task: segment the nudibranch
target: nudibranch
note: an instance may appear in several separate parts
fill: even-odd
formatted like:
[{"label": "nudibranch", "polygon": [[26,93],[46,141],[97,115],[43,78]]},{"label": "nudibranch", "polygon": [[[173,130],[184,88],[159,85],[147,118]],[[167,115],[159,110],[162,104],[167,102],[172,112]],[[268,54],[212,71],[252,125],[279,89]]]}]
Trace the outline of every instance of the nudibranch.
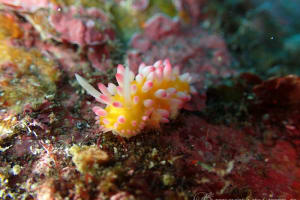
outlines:
[{"label": "nudibranch", "polygon": [[110,131],[121,136],[128,138],[139,134],[144,127],[159,128],[160,124],[169,122],[169,119],[175,118],[179,110],[185,103],[191,99],[191,94],[196,91],[190,84],[192,77],[187,73],[180,75],[179,68],[177,67],[172,68],[170,61],[167,58],[165,61],[160,60],[147,67],[143,62],[139,67],[137,75],[134,74],[129,68],[119,64],[117,68],[116,78],[118,86],[110,82],[107,87],[103,84],[99,82],[98,87],[101,92],[92,87],[87,81],[77,74],[75,74],[77,80],[82,87],[100,103],[106,104],[105,109],[98,106],[93,107],[92,109],[96,115],[96,120],[100,125],[100,129],[105,132]]}]

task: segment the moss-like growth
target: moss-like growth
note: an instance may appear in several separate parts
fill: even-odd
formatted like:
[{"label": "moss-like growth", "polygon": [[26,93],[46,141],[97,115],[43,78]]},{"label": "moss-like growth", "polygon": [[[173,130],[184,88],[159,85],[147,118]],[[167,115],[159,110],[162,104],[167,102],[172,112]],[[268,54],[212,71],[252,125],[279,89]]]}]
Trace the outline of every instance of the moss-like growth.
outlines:
[{"label": "moss-like growth", "polygon": [[59,80],[60,73],[57,69],[54,61],[45,58],[40,52],[35,49],[29,49],[13,46],[9,41],[13,39],[21,38],[22,34],[22,31],[13,17],[9,15],[0,14],[0,81],[0,106],[3,107],[9,111],[13,111],[18,114],[23,109],[26,104],[36,105],[42,103],[44,99],[47,95],[52,94],[56,91],[56,87],[55,82]]},{"label": "moss-like growth", "polygon": [[77,170],[82,173],[92,173],[99,168],[99,166],[105,163],[109,160],[109,157],[107,153],[96,146],[83,146],[81,147],[77,145],[75,145],[70,148],[70,152],[73,156],[72,160],[76,166]]}]

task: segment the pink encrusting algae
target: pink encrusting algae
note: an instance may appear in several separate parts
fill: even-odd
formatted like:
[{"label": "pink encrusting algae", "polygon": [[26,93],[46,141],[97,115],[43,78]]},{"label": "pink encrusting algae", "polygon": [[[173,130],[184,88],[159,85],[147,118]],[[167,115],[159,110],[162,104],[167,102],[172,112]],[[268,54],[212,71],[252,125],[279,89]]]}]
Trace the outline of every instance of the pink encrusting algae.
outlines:
[{"label": "pink encrusting algae", "polygon": [[150,66],[146,66],[143,62],[139,67],[137,76],[129,68],[122,65],[118,65],[117,72],[115,76],[118,83],[118,86],[110,82],[107,87],[101,83],[97,84],[100,92],[91,86],[88,82],[76,73],[76,78],[80,85],[91,95],[95,97],[97,101],[106,104],[105,109],[95,105],[92,110],[95,112],[97,121],[100,125],[101,130],[106,132],[111,131],[114,133],[127,138],[137,135],[144,127],[159,128],[159,123],[167,123],[171,119],[176,117],[179,109],[188,101],[191,99],[191,94],[196,91],[190,84],[192,77],[187,73],[180,75],[178,66],[173,68],[167,58],[165,61],[159,60]]}]

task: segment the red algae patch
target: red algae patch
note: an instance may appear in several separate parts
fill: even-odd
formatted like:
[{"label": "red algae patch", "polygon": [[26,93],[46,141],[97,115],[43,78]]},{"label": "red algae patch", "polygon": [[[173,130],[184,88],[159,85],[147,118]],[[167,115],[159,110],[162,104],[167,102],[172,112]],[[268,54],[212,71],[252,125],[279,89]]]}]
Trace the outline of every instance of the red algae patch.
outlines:
[{"label": "red algae patch", "polygon": [[298,76],[294,75],[290,75],[282,77],[274,78],[273,78],[263,82],[263,83],[256,85],[253,90],[254,92],[258,97],[260,101],[263,105],[276,106],[289,106],[287,107],[296,106],[294,105],[299,106],[300,104],[300,79]]}]

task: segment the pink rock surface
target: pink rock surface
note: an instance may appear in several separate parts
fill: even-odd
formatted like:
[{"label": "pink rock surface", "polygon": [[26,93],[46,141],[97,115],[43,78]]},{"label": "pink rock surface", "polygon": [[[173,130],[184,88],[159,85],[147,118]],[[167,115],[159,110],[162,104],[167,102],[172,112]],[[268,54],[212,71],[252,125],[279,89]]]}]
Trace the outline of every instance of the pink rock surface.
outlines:
[{"label": "pink rock surface", "polygon": [[[91,9],[87,9],[71,7],[66,11],[58,11],[50,16],[50,22],[57,32],[58,31],[61,35],[61,39],[69,42],[77,44],[81,46],[92,45],[97,45],[102,44],[108,40],[114,38],[114,35],[112,29],[108,27],[102,27],[103,31],[96,28],[96,24],[102,21],[103,25],[108,22],[108,17],[100,10]],[[82,17],[74,17],[79,14]]]},{"label": "pink rock surface", "polygon": [[49,0],[0,0],[0,4],[1,3],[5,5],[9,6],[15,9],[31,12],[34,12],[39,9],[44,8],[58,8]]},{"label": "pink rock surface", "polygon": [[177,21],[172,20],[166,16],[159,14],[158,14],[154,16],[147,21],[144,26],[144,34],[150,39],[154,40],[158,40],[170,34],[173,34],[177,32],[179,28],[179,22]]}]

